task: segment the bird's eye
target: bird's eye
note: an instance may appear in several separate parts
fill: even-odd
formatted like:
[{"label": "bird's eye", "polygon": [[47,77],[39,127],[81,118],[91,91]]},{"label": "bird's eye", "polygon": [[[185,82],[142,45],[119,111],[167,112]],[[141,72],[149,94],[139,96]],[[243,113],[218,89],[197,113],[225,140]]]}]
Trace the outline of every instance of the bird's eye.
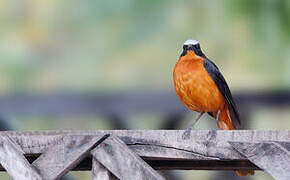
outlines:
[{"label": "bird's eye", "polygon": [[187,47],[186,45],[183,45],[183,46],[184,51]]}]

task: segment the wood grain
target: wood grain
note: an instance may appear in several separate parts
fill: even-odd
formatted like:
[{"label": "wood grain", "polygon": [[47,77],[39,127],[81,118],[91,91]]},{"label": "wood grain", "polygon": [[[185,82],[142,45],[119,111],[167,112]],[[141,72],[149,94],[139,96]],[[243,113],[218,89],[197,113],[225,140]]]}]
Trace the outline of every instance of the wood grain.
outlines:
[{"label": "wood grain", "polygon": [[182,139],[183,130],[118,130],[104,131],[100,130],[98,131],[58,131],[20,132],[18,131],[0,132],[0,136],[6,135],[15,140],[26,154],[33,154],[42,153],[50,146],[61,142],[62,136],[78,135],[83,136],[91,135],[96,136],[101,136],[105,134],[109,134],[117,136],[129,146],[133,151],[138,153],[140,156],[155,159],[176,159],[180,160],[184,159],[191,160],[217,160],[221,159],[226,160],[248,160],[234,149],[227,141],[248,142],[283,141],[290,142],[290,131],[273,131],[251,130],[238,130],[232,131],[210,130],[192,130],[189,139],[185,140]]},{"label": "wood grain", "polygon": [[97,158],[92,158],[92,171],[91,169],[92,174],[92,178],[90,179],[95,180],[113,180],[117,179],[114,175],[101,164],[95,159]]},{"label": "wood grain", "polygon": [[60,178],[64,175],[74,167],[89,154],[90,150],[95,146],[96,146],[103,136],[79,136],[63,136],[60,142],[50,147],[38,158],[33,162],[33,165],[38,171],[45,180],[51,180]]},{"label": "wood grain", "polygon": [[[76,142],[80,142],[86,137],[95,137],[97,139],[107,134],[120,138],[129,148],[133,152],[139,156],[155,169],[193,169],[216,170],[236,170],[241,169],[256,170],[261,168],[267,170],[262,166],[254,161],[250,162],[246,156],[233,147],[231,143],[258,143],[262,144],[275,142],[279,144],[279,149],[290,150],[290,130],[279,131],[247,130],[224,131],[218,130],[194,130],[190,132],[189,139],[182,139],[183,130],[109,130],[107,131],[99,130],[97,131],[14,131],[0,132],[0,138],[8,137],[13,141],[31,162],[37,158],[40,154],[49,152],[50,148],[68,149],[63,147],[66,141],[71,142],[69,137],[74,137]],[[59,176],[71,169],[78,170],[90,170],[92,166],[92,159],[87,153],[90,148],[84,148],[81,153],[72,153],[71,157],[78,158],[75,160],[67,155],[61,155],[71,160],[67,164],[64,159],[58,158],[62,162],[57,171],[52,171]],[[48,163],[48,164],[40,167],[52,166],[60,162],[54,162],[49,165],[49,161],[53,155],[49,155],[36,160],[35,165]],[[267,153],[262,156],[268,157]],[[57,153],[51,150],[52,154]],[[276,163],[269,163],[270,166]],[[69,139],[64,141],[64,137]],[[271,169],[276,172],[275,168]]]},{"label": "wood grain", "polygon": [[238,151],[246,157],[252,162],[257,165],[277,180],[289,180],[290,178],[290,151],[289,153],[290,147],[290,143],[271,142],[261,143],[256,143],[236,142],[230,142],[231,145]]},{"label": "wood grain", "polygon": [[110,136],[94,149],[92,151],[93,158],[97,159],[100,163],[116,176],[119,179],[138,179],[143,180],[141,179],[160,180],[164,180],[164,178],[136,154],[131,150],[127,146],[124,142],[121,141],[118,137],[114,136]]},{"label": "wood grain", "polygon": [[0,161],[1,165],[5,168],[9,175],[11,177],[15,180],[40,180],[42,179],[40,175],[38,173],[25,158],[23,154],[23,152],[19,146],[11,139],[9,137],[1,136],[0,139]]}]

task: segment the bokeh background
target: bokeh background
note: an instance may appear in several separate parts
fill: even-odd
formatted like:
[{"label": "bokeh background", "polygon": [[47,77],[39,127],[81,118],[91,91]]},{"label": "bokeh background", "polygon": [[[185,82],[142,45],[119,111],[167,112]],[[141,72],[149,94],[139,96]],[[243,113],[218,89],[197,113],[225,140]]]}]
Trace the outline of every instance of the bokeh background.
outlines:
[{"label": "bokeh background", "polygon": [[[132,0],[114,1],[81,0],[0,0],[0,96],[9,104],[9,99],[25,96],[56,96],[61,99],[65,95],[83,97],[104,97],[103,102],[106,102],[106,96],[117,106],[129,106],[131,101],[125,102],[132,94],[133,101],[144,95],[138,103],[142,108],[142,99],[150,99],[151,94],[156,95],[155,101],[162,106],[164,97],[175,98],[172,76],[174,66],[182,50],[183,42],[190,37],[199,40],[204,53],[219,66],[234,94],[246,95],[253,93],[257,96],[269,93],[281,100],[289,99],[290,77],[290,0],[263,0],[185,1],[136,1]],[[150,110],[126,112],[120,116],[116,113],[83,113],[70,112],[62,113],[43,113],[35,107],[35,112],[13,112],[13,102],[8,111],[0,111],[1,122],[4,129],[19,130],[88,129],[112,129],[116,128],[137,129],[159,129],[166,122],[165,114],[170,119],[170,113],[163,107],[158,111]],[[274,99],[273,105],[264,105],[260,102],[250,110],[243,110],[247,102],[243,101],[240,110],[247,121],[243,128],[258,129],[289,129],[290,125],[289,103],[282,106]],[[203,180],[214,179],[234,179],[235,175],[206,171],[175,171],[175,179],[199,179]],[[177,114],[173,121],[182,119],[181,123],[170,128],[185,128],[196,114],[184,112],[185,116]],[[205,116],[197,125],[198,129],[216,129],[215,121]],[[72,179],[90,179],[90,172],[72,172],[66,177]],[[255,176],[247,179],[257,180],[272,179],[269,175],[258,171]],[[0,179],[9,179],[2,171]],[[182,107],[178,102],[173,107]],[[120,98],[124,104],[118,105]],[[2,103],[3,110],[8,106]],[[115,121],[123,122],[120,126]],[[158,94],[163,97],[159,101]],[[49,98],[41,102],[45,104]]]}]

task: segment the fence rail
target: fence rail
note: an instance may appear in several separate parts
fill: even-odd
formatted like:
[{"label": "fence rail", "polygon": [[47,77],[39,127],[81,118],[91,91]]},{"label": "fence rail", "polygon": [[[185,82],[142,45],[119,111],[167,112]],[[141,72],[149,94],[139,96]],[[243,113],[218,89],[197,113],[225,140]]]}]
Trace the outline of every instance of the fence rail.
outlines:
[{"label": "fence rail", "polygon": [[270,131],[248,130],[230,131],[210,130],[195,130],[185,139],[181,138],[184,131],[180,130],[112,130],[104,131],[100,130],[98,131],[27,131],[23,132],[17,131],[10,131],[0,132],[0,162],[2,166],[12,178],[17,179],[45,179],[56,179],[61,177],[71,170],[92,170],[92,179],[141,179],[145,177],[152,179],[165,179],[155,170],[168,169],[194,169],[217,170],[263,170],[268,173],[276,179],[290,179],[290,167],[289,163],[290,157],[290,131]]}]

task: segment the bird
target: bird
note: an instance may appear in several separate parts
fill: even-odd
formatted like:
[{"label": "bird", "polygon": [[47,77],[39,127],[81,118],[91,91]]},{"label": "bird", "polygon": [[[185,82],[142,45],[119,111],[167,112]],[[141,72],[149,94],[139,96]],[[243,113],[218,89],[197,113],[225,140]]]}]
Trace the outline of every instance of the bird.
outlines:
[{"label": "bird", "polygon": [[[201,50],[199,41],[192,39],[187,39],[183,45],[183,50],[174,68],[173,75],[174,85],[176,93],[182,103],[189,109],[193,111],[199,112],[199,114],[191,126],[189,126],[183,134],[183,139],[188,138],[192,129],[199,119],[206,113],[216,119],[217,127],[223,130],[234,130],[241,124],[239,114],[234,100],[228,85],[225,79],[218,68]],[[254,171],[250,170],[240,170],[236,172],[239,176],[254,175]]]}]

